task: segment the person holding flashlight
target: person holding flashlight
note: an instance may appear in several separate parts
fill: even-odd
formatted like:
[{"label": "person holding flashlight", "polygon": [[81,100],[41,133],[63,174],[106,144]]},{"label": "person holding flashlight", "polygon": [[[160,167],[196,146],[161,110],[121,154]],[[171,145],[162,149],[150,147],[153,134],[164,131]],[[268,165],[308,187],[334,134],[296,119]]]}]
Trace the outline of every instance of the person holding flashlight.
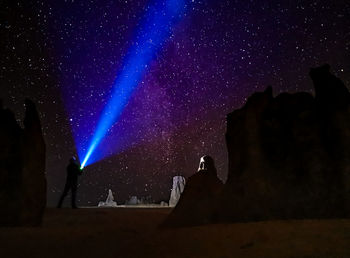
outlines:
[{"label": "person holding flashlight", "polygon": [[67,170],[67,174],[65,186],[62,194],[58,203],[57,208],[61,208],[63,202],[69,191],[71,190],[71,205],[73,209],[77,209],[76,200],[76,195],[78,184],[78,176],[80,176],[81,175],[83,170],[82,169],[79,165],[75,157],[72,157],[70,160],[66,170]]}]

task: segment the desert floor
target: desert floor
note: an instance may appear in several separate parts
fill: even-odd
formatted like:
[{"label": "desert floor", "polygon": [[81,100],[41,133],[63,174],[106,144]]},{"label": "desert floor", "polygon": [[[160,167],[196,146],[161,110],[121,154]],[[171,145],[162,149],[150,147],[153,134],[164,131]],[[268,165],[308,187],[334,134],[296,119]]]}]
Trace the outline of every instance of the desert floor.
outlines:
[{"label": "desert floor", "polygon": [[43,226],[38,228],[0,228],[0,258],[15,257],[62,257],[66,258],[73,257],[185,257],[350,257],[350,220],[301,220],[222,224],[172,229],[161,229],[157,227],[164,219],[171,210],[167,208],[116,208],[108,209],[94,208],[73,210],[48,208],[45,215]]}]

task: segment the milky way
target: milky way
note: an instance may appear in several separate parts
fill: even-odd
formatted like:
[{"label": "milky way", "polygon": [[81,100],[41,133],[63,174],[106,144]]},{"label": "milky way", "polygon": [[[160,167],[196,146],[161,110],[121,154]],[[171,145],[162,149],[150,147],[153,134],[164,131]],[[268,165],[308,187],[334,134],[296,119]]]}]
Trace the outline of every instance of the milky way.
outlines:
[{"label": "milky way", "polygon": [[[242,106],[252,92],[264,90],[267,85],[272,85],[275,94],[281,92],[312,91],[312,84],[307,75],[309,68],[328,62],[335,73],[349,86],[350,79],[350,4],[346,1],[303,1],[281,3],[277,1],[204,1],[188,1],[186,11],[180,22],[173,28],[171,34],[152,61],[118,121],[110,131],[110,136],[101,146],[108,157],[87,167],[80,181],[79,195],[80,205],[95,204],[107,194],[108,189],[112,189],[118,202],[123,202],[131,195],[150,196],[157,201],[169,198],[172,176],[177,175],[191,176],[196,170],[201,155],[208,154],[214,156],[220,179],[226,180],[227,157],[224,137],[226,114]],[[23,100],[27,95],[38,104],[47,146],[47,169],[49,204],[54,205],[63,187],[65,176],[65,166],[70,156],[75,155],[77,142],[73,140],[74,128],[80,128],[77,133],[84,134],[98,120],[101,110],[108,100],[113,81],[129,50],[137,41],[135,34],[151,1],[13,1],[7,0],[0,3],[1,54],[0,67],[0,92],[6,106],[14,110],[18,119],[23,116]]]}]

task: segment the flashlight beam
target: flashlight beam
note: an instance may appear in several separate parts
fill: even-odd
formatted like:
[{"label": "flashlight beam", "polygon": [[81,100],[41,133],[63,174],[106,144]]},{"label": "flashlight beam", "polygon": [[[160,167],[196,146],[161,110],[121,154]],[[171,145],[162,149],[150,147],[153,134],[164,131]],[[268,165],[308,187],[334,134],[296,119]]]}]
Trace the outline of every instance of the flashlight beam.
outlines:
[{"label": "flashlight beam", "polygon": [[171,33],[173,27],[182,16],[186,8],[185,0],[164,0],[155,2],[152,6],[148,8],[144,21],[144,26],[142,26],[136,35],[136,42],[128,54],[122,69],[119,74],[114,83],[112,93],[110,98],[102,112],[98,123],[89,145],[81,166],[84,167],[89,164],[91,157],[99,144],[107,134],[113,124],[117,122],[124,108],[148,67],[150,63]]}]

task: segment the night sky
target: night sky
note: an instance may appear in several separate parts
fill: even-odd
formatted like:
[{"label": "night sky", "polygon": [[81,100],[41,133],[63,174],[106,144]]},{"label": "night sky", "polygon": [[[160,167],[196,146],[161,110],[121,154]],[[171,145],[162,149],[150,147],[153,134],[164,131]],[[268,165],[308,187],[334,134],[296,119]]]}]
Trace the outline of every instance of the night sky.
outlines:
[{"label": "night sky", "polygon": [[[78,195],[79,205],[95,205],[106,197],[108,189],[112,189],[118,204],[122,203],[131,196],[150,197],[156,201],[169,199],[173,175],[183,175],[187,177],[196,172],[200,157],[207,154],[214,157],[220,178],[225,181],[227,171],[227,155],[224,137],[226,114],[242,106],[253,92],[263,90],[271,84],[275,95],[281,92],[312,91],[312,83],[308,76],[309,68],[326,63],[330,64],[334,73],[350,86],[350,1],[213,1],[187,0],[185,10],[174,26],[169,28],[171,32],[146,68],[141,79],[119,118],[99,147],[99,161],[87,166],[81,179]],[[29,97],[35,102],[40,113],[47,149],[48,204],[55,205],[63,188],[66,174],[65,168],[70,157],[77,154],[83,139],[90,139],[103,108],[109,99],[113,84],[121,69],[130,50],[138,43],[138,35],[143,35],[142,26],[147,12],[154,2],[161,5],[162,1],[77,1],[20,1],[6,0],[0,2],[0,95],[6,106],[14,111],[18,120],[23,118],[24,98]]]}]

